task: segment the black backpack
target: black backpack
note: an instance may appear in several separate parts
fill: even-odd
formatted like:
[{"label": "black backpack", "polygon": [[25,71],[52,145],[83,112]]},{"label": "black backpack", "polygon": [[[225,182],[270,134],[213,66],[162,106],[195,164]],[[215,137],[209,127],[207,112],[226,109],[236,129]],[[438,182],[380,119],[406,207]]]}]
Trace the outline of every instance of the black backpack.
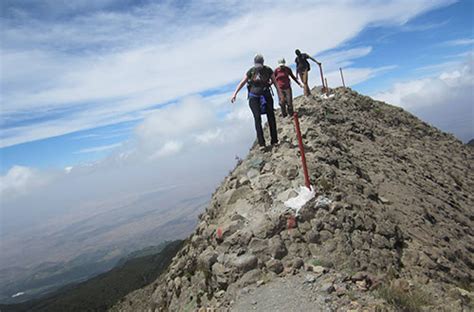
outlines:
[{"label": "black backpack", "polygon": [[297,71],[303,71],[305,70],[310,71],[310,65],[308,61],[307,62],[307,57],[305,53],[301,53],[300,55],[296,57],[295,61],[297,66]]},{"label": "black backpack", "polygon": [[255,95],[263,95],[263,93],[269,89],[270,85],[271,73],[271,69],[265,66],[257,66],[259,67],[254,67],[249,71],[248,84],[248,91]]}]

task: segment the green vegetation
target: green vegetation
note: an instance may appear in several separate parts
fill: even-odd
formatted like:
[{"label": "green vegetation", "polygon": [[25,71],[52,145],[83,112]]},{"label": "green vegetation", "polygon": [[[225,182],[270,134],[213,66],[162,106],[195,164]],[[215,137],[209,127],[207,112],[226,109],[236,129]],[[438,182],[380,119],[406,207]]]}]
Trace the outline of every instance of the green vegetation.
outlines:
[{"label": "green vegetation", "polygon": [[129,260],[109,271],[84,282],[79,284],[66,286],[60,289],[47,297],[29,301],[20,304],[0,305],[1,312],[21,312],[25,311],[56,312],[69,311],[73,312],[86,311],[105,311],[112,306],[128,293],[152,283],[168,266],[174,256],[181,247],[183,242],[178,240],[168,243],[160,252],[153,254],[149,254],[154,248],[148,248],[139,253],[134,253],[137,255],[146,254]]},{"label": "green vegetation", "polygon": [[334,264],[330,261],[322,260],[323,259],[319,259],[313,258],[315,259],[311,259],[310,264],[312,264],[314,266],[321,266],[327,268],[334,268]]},{"label": "green vegetation", "polygon": [[397,286],[391,283],[382,285],[377,289],[377,293],[379,297],[383,299],[388,303],[392,305],[399,311],[415,312],[422,311],[422,307],[427,305],[429,303],[428,296],[420,289],[413,289],[407,290]]}]

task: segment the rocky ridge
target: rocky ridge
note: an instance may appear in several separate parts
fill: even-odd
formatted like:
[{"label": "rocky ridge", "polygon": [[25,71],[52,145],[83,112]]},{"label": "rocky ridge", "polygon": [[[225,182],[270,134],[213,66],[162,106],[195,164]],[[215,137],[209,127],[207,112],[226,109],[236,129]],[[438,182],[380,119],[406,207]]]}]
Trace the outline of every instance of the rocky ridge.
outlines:
[{"label": "rocky ridge", "polygon": [[[258,311],[281,311],[276,307],[258,305],[266,301],[265,290],[298,280],[302,292],[316,311],[357,310],[428,310],[463,311],[472,308],[474,263],[472,256],[474,243],[474,177],[472,171],[474,151],[453,137],[430,126],[400,108],[376,101],[346,88],[337,88],[329,98],[318,95],[308,98],[300,97],[294,100],[299,114],[311,182],[315,186],[316,196],[302,207],[292,227],[292,210],[285,207],[284,202],[297,195],[294,191],[304,184],[294,127],[291,119],[277,119],[281,145],[263,153],[254,146],[247,157],[239,163],[215,192],[195,231],[173,260],[167,271],[155,283],[124,298],[112,311],[194,311],[200,308],[211,308],[217,311],[246,311],[252,303]],[[294,302],[292,311],[305,311],[304,305]]]}]

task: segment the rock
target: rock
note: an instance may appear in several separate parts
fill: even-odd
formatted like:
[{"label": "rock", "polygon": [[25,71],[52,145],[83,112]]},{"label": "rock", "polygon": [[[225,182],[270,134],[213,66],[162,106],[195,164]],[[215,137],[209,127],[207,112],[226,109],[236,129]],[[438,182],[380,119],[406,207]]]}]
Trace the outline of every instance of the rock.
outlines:
[{"label": "rock", "polygon": [[321,275],[327,273],[328,271],[328,269],[323,267],[324,266],[310,264],[306,264],[306,270],[312,272],[316,273],[317,275]]},{"label": "rock", "polygon": [[247,173],[247,175],[248,179],[252,180],[253,179],[259,175],[260,173],[261,172],[255,169],[250,169]]},{"label": "rock", "polygon": [[265,163],[263,158],[259,157],[254,157],[250,159],[249,158],[247,165],[248,168],[251,169],[255,169],[259,171],[262,169]]},{"label": "rock", "polygon": [[286,173],[286,177],[290,180],[291,180],[295,179],[298,175],[298,167],[295,165],[294,165],[287,168]]},{"label": "rock", "polygon": [[245,254],[238,257],[234,260],[233,264],[239,272],[244,273],[256,268],[258,264],[258,260],[256,256],[252,254]]},{"label": "rock", "polygon": [[396,279],[391,282],[391,287],[399,291],[404,292],[409,292],[410,288],[410,285],[408,281],[404,279]]},{"label": "rock", "polygon": [[327,293],[331,293],[335,291],[335,289],[332,283],[326,283],[322,284],[322,285],[320,289],[321,291]]},{"label": "rock", "polygon": [[305,236],[306,242],[311,243],[320,243],[320,235],[317,231],[313,230],[311,230],[307,232]]},{"label": "rock", "polygon": [[306,275],[305,278],[304,282],[302,283],[307,284],[311,284],[315,282],[316,281],[316,277],[312,275]]},{"label": "rock", "polygon": [[330,239],[333,235],[327,230],[323,230],[319,232],[319,243],[323,243]]},{"label": "rock", "polygon": [[267,239],[262,239],[257,237],[253,237],[248,245],[248,247],[249,251],[253,254],[258,255],[265,253],[267,253],[269,248]]},{"label": "rock", "polygon": [[381,203],[384,204],[390,204],[391,202],[387,199],[385,197],[379,196],[378,198]]},{"label": "rock", "polygon": [[259,280],[260,280],[262,276],[262,272],[258,269],[254,269],[247,272],[240,278],[239,283],[240,287],[244,287],[255,283]]},{"label": "rock", "polygon": [[219,287],[224,289],[228,287],[229,282],[227,276],[227,274],[229,271],[225,266],[219,263],[215,263],[212,267],[212,272]]},{"label": "rock", "polygon": [[378,198],[378,194],[373,188],[369,187],[370,188],[366,188],[365,194],[366,192],[367,198],[369,198],[370,200],[377,201],[378,201],[379,197]]},{"label": "rock", "polygon": [[225,292],[225,290],[219,290],[221,291],[216,291],[218,292],[214,293],[214,297],[216,298],[220,298],[224,296]]},{"label": "rock", "polygon": [[318,196],[316,200],[316,201],[315,205],[314,205],[316,209],[323,209],[328,210],[332,201],[328,198],[324,196]]},{"label": "rock", "polygon": [[231,245],[243,246],[247,246],[249,243],[251,239],[253,234],[249,231],[244,229],[243,230],[236,232],[230,236],[227,240],[227,242]]},{"label": "rock", "polygon": [[277,200],[284,202],[291,198],[298,196],[298,193],[293,189],[289,189],[277,195]]},{"label": "rock", "polygon": [[281,273],[284,269],[283,265],[281,261],[276,259],[271,259],[265,264],[268,269],[269,270],[277,274]]},{"label": "rock", "polygon": [[304,234],[311,230],[312,228],[311,223],[307,221],[305,222],[300,222],[298,225],[299,228],[302,234]]},{"label": "rock", "polygon": [[244,176],[242,177],[238,180],[237,188],[238,187],[244,186],[250,184],[250,181],[248,177],[246,176]]},{"label": "rock", "polygon": [[217,260],[217,254],[211,246],[209,246],[198,258],[198,268],[204,271],[208,271],[208,273],[211,269],[211,267]]},{"label": "rock", "polygon": [[279,236],[275,236],[270,239],[269,246],[269,250],[272,257],[276,259],[281,259],[286,256],[288,252],[283,242],[280,238]]},{"label": "rock", "polygon": [[358,272],[353,275],[352,274],[351,280],[354,281],[358,281],[363,280],[367,278],[368,273],[364,271],[360,271]]},{"label": "rock", "polygon": [[304,262],[303,259],[302,259],[298,257],[299,258],[297,258],[293,261],[292,268],[295,269],[299,269],[304,266]]},{"label": "rock", "polygon": [[355,281],[357,288],[360,290],[365,291],[369,288],[368,287],[366,280]]},{"label": "rock", "polygon": [[225,240],[225,238],[230,236],[239,230],[243,227],[243,221],[241,220],[233,220],[235,221],[230,221],[230,222],[223,225],[222,226],[222,236]]}]

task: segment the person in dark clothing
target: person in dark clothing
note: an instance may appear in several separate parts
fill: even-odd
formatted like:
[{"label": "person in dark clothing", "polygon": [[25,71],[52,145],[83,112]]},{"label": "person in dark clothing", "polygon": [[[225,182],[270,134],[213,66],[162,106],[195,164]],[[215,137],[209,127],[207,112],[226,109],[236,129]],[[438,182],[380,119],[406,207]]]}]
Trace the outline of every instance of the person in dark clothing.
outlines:
[{"label": "person in dark clothing", "polygon": [[309,59],[321,66],[321,63],[316,60],[312,57],[305,53],[301,53],[298,49],[294,52],[297,56],[295,59],[297,73],[299,76],[304,86],[304,95],[307,96],[311,95],[310,89],[308,85],[308,73],[310,70],[310,65],[308,61],[308,59]]},{"label": "person in dark clothing", "polygon": [[264,59],[262,55],[257,54],[254,59],[254,66],[250,68],[240,82],[231,98],[231,102],[234,103],[236,99],[238,92],[242,89],[245,84],[248,84],[248,95],[249,105],[254,117],[257,139],[261,149],[265,149],[265,142],[261,119],[261,114],[266,114],[270,131],[271,142],[272,146],[278,144],[278,137],[274,109],[274,104],[271,89],[271,84],[274,84],[281,99],[282,96],[281,91],[277,84],[273,71],[270,67],[264,65]]}]

